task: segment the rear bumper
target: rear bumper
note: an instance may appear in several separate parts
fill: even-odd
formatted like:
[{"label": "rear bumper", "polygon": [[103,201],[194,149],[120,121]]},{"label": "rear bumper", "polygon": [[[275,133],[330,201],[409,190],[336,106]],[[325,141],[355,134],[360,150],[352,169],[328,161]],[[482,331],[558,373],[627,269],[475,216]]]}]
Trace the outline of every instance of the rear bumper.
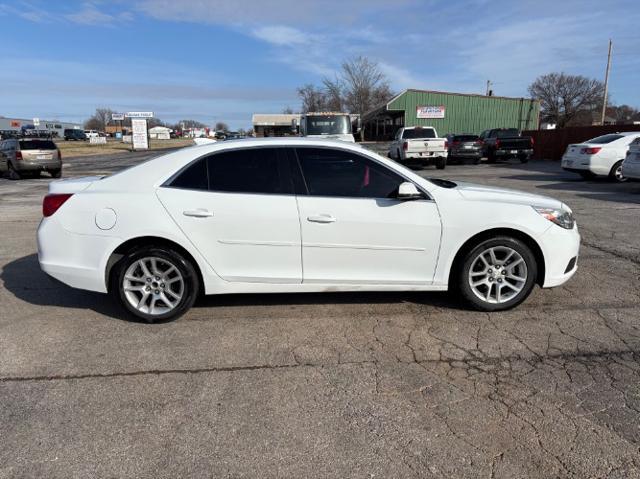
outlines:
[{"label": "rear bumper", "polygon": [[514,150],[504,149],[498,149],[494,151],[495,156],[503,158],[510,157],[508,158],[517,157],[529,157],[533,155],[533,149],[518,149]]},{"label": "rear bumper", "polygon": [[439,151],[435,152],[405,152],[403,156],[408,160],[410,159],[427,161],[431,160],[435,160],[439,158],[444,158],[448,155],[445,151]]},{"label": "rear bumper", "polygon": [[62,162],[59,160],[19,160],[12,163],[16,171],[44,171],[57,170],[62,168]]},{"label": "rear bumper", "polygon": [[578,266],[578,260],[580,245],[580,235],[576,226],[571,230],[567,230],[553,224],[541,237],[540,245],[543,251],[545,259],[545,276],[543,284],[543,288],[548,288],[562,285],[566,282],[576,273]]},{"label": "rear bumper", "polygon": [[81,289],[99,292],[107,292],[107,287],[105,275],[107,258],[109,254],[118,245],[118,238],[108,236],[75,234],[65,230],[55,218],[55,217],[43,219],[38,228],[37,235],[38,258],[41,269],[50,276],[70,286]]},{"label": "rear bumper", "polygon": [[449,153],[449,157],[458,158],[482,158],[482,155],[483,156],[481,151],[473,151],[457,150],[453,150]]},{"label": "rear bumper", "polygon": [[612,165],[599,163],[598,161],[582,158],[563,157],[561,161],[561,166],[563,170],[575,173],[590,172],[596,175],[605,176],[609,174]]}]

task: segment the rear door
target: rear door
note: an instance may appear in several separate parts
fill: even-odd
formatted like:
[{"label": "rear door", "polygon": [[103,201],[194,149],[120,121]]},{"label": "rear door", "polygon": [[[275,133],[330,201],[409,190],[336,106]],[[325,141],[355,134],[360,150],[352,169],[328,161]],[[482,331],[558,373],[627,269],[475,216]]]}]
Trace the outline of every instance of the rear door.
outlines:
[{"label": "rear door", "polygon": [[336,148],[301,148],[296,150],[307,193],[298,196],[302,237],[303,283],[346,284],[389,284],[420,285],[432,282],[439,248],[441,225],[436,203],[427,198],[413,201],[397,201],[398,186],[406,180],[393,170],[363,155]]},{"label": "rear door", "polygon": [[193,163],[158,190],[157,195],[176,223],[217,273],[225,280],[235,282],[297,283],[302,282],[301,247],[300,228],[297,205],[291,182],[289,163],[278,148],[248,148],[214,153]]}]

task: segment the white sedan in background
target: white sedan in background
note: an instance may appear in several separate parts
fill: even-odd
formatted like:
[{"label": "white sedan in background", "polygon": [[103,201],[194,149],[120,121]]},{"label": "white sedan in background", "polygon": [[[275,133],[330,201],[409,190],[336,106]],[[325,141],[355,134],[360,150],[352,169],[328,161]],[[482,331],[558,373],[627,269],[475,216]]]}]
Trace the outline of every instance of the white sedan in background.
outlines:
[{"label": "white sedan in background", "polygon": [[590,179],[599,176],[609,177],[613,181],[622,182],[627,180],[622,171],[622,165],[631,142],[640,137],[640,132],[622,132],[602,135],[582,143],[569,145],[561,160],[561,166],[564,170],[580,174],[584,179]]},{"label": "white sedan in background", "polygon": [[622,166],[622,174],[627,178],[631,179],[640,180],[640,137],[634,140],[631,144],[628,151],[625,159]]},{"label": "white sedan in background", "polygon": [[175,318],[187,311],[199,294],[352,291],[442,291],[454,288],[469,305],[485,312],[509,309],[525,300],[536,283],[544,288],[562,285],[576,272],[580,237],[569,207],[557,200],[528,193],[421,177],[400,165],[352,143],[319,139],[284,138],[224,142],[188,148],[166,154],[111,176],[79,178],[50,183],[37,236],[40,266],[45,272],[72,287],[111,294],[131,314],[150,322]]}]

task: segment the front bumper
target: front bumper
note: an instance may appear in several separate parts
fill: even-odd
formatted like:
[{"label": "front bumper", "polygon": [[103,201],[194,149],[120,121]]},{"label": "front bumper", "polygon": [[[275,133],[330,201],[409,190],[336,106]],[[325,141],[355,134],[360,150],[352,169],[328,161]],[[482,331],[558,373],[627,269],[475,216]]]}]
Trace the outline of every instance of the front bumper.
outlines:
[{"label": "front bumper", "polygon": [[545,276],[543,284],[543,288],[548,288],[562,285],[570,279],[577,271],[580,245],[580,236],[577,225],[569,231],[553,224],[541,237],[540,244],[545,260]]}]

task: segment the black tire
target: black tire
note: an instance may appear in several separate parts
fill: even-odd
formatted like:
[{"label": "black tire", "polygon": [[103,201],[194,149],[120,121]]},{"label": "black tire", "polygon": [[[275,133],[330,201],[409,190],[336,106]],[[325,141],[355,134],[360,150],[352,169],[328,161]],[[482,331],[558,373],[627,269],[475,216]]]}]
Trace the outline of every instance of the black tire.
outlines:
[{"label": "black tire", "polygon": [[[538,266],[534,255],[530,248],[521,240],[508,236],[498,236],[494,238],[482,241],[464,253],[460,260],[456,262],[456,270],[452,271],[450,288],[458,291],[467,304],[477,310],[490,312],[510,309],[521,303],[529,296],[536,282],[538,271]],[[479,254],[493,247],[507,247],[518,253],[524,261],[527,271],[527,275],[521,290],[510,299],[501,303],[489,302],[480,298],[472,289],[469,278],[470,270],[474,265]],[[501,279],[500,275],[496,276]]]},{"label": "black tire", "polygon": [[487,163],[491,164],[495,164],[496,162],[496,157],[494,153],[490,151],[487,155]]},{"label": "black tire", "polygon": [[397,151],[397,160],[398,162],[402,162],[401,154],[399,148]]},{"label": "black tire", "polygon": [[593,173],[589,171],[583,171],[579,172],[579,174],[582,178],[586,180],[590,180],[594,179],[596,175]]},{"label": "black tire", "polygon": [[437,169],[442,170],[446,168],[447,160],[447,159],[443,157],[436,159],[436,167]]},{"label": "black tire", "polygon": [[62,173],[61,169],[57,169],[55,170],[50,170],[50,172],[49,172],[52,178],[61,178],[62,174]]},{"label": "black tire", "polygon": [[10,161],[8,164],[8,176],[10,180],[19,180],[21,179],[21,175],[16,171],[12,163]]},{"label": "black tire", "polygon": [[475,158],[477,159],[473,160],[473,164],[475,165],[479,165],[481,161],[481,158]]},{"label": "black tire", "polygon": [[622,175],[622,168],[623,160],[619,160],[621,161],[616,162],[612,168],[608,176],[610,180],[618,183],[622,183],[628,181],[628,179]]},{"label": "black tire", "polygon": [[[179,318],[192,307],[198,295],[200,288],[200,281],[194,265],[181,254],[164,246],[149,246],[135,249],[123,256],[113,268],[111,276],[110,292],[129,315],[149,323],[165,322]],[[162,261],[174,266],[182,277],[184,286],[181,298],[175,306],[170,311],[160,314],[150,314],[134,307],[127,298],[124,285],[125,274],[130,266],[142,259],[151,257],[156,258]],[[153,290],[149,293],[153,296]]]},{"label": "black tire", "polygon": [[527,156],[523,156],[519,158],[520,162],[524,164],[524,163],[528,163],[529,161],[529,157]]}]

